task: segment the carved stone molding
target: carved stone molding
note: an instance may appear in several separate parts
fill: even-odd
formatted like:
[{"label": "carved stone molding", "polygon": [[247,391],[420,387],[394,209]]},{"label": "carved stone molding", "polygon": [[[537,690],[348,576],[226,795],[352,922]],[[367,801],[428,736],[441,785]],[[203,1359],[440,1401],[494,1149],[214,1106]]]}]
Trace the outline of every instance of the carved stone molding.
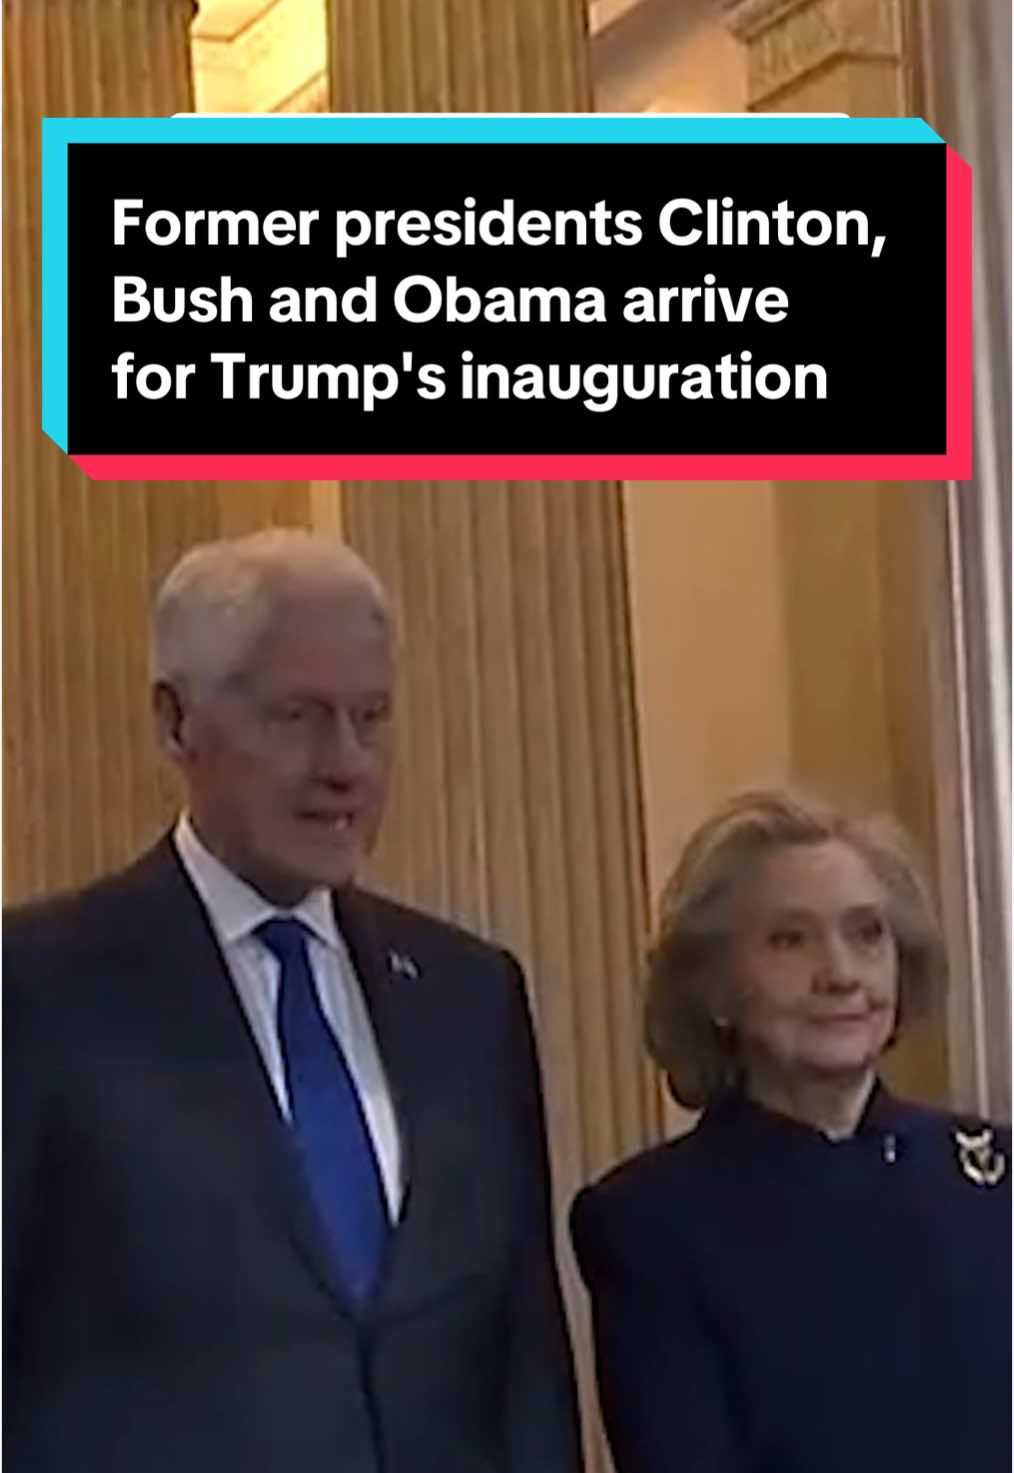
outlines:
[{"label": "carved stone molding", "polygon": [[[747,46],[748,102],[751,109],[780,109],[794,104],[803,110],[864,112],[861,103],[865,87],[871,111],[882,111],[891,98],[891,84],[898,87],[897,105],[887,108],[891,112],[901,111],[903,48],[901,0],[736,0],[726,6],[726,25]],[[830,82],[821,95],[808,85],[817,72]],[[858,90],[842,86],[842,68],[851,73],[851,80],[864,79]]]}]

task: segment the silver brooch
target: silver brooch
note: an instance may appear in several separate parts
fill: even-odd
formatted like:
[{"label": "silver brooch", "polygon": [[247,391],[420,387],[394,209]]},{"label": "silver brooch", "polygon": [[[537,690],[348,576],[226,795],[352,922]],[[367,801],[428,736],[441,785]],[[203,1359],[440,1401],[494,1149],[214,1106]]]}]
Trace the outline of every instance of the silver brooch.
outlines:
[{"label": "silver brooch", "polygon": [[393,974],[412,979],[416,979],[420,976],[418,964],[407,954],[391,951],[388,955],[390,968]]},{"label": "silver brooch", "polygon": [[961,1170],[968,1179],[979,1186],[994,1186],[1000,1182],[1006,1173],[1006,1158],[995,1145],[994,1132],[991,1128],[985,1127],[977,1132],[954,1131],[954,1138]]}]

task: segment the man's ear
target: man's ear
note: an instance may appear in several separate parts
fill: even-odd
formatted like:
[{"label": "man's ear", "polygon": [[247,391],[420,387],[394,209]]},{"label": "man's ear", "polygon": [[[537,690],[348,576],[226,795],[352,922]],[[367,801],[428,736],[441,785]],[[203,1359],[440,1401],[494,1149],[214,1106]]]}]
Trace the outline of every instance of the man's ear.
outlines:
[{"label": "man's ear", "polygon": [[177,689],[165,680],[157,680],[152,687],[152,704],[159,746],[166,755],[177,762],[185,761],[190,752],[187,729],[188,719],[181,696]]}]

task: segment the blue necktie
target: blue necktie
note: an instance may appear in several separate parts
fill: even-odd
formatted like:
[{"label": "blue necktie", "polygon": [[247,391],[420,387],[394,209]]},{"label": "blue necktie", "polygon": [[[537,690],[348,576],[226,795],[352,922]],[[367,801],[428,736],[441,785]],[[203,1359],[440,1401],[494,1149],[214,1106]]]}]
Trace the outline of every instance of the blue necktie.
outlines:
[{"label": "blue necktie", "polygon": [[279,960],[281,970],[277,1012],[278,1031],[286,1077],[292,1125],[313,1202],[347,1289],[358,1304],[365,1302],[376,1280],[390,1228],[378,1165],[359,1097],[342,1051],[320,1007],[307,950],[307,933],[300,920],[277,917],[257,927],[256,934]]}]

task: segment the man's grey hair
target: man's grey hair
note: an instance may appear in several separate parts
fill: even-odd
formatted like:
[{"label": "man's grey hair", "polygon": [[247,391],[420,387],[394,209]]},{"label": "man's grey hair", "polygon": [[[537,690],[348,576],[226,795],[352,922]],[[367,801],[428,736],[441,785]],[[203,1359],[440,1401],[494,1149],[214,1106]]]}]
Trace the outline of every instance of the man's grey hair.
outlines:
[{"label": "man's grey hair", "polygon": [[390,631],[393,623],[389,600],[375,572],[339,539],[298,528],[280,527],[191,547],[176,563],[162,583],[155,600],[152,619],[152,677],[194,696],[207,696],[243,670],[283,602],[302,596],[365,597],[379,623]]}]

